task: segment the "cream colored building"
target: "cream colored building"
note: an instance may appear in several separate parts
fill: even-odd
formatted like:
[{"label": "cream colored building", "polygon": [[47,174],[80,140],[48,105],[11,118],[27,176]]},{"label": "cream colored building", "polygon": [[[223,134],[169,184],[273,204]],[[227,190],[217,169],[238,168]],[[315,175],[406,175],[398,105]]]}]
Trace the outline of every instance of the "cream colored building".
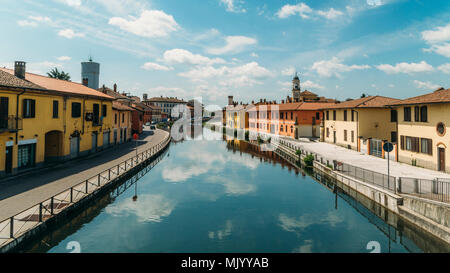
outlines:
[{"label": "cream colored building", "polygon": [[[363,98],[337,103],[329,107],[323,108],[324,114],[324,119],[322,133],[322,141],[335,144],[344,147],[365,153],[384,158],[384,154],[382,150],[382,146],[385,141],[389,141],[395,143],[397,142],[396,123],[396,114],[395,110],[390,109],[385,105],[400,101],[392,98],[377,96],[370,96]],[[395,152],[390,156],[395,157]]]},{"label": "cream colored building", "polygon": [[450,172],[450,89],[441,88],[431,93],[403,100],[391,105],[397,109],[399,114],[398,119],[398,131],[400,146],[398,150],[398,161],[409,164],[444,172]]}]

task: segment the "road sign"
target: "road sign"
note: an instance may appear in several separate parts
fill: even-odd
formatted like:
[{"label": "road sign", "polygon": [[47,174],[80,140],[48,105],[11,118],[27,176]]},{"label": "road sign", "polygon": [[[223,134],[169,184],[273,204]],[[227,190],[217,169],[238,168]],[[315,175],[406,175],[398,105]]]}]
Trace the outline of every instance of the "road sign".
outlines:
[{"label": "road sign", "polygon": [[138,140],[139,137],[138,134],[134,133],[136,134],[133,134],[133,138],[134,140]]},{"label": "road sign", "polygon": [[383,149],[384,151],[389,153],[393,151],[394,147],[392,143],[388,142],[387,142],[383,145]]}]

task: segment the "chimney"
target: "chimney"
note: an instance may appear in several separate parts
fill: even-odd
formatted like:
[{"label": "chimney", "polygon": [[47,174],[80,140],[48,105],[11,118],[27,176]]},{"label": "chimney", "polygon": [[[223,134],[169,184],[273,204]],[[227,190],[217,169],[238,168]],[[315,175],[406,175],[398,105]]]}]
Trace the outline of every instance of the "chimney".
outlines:
[{"label": "chimney", "polygon": [[117,93],[117,84],[115,83],[113,87],[115,93],[116,91]]},{"label": "chimney", "polygon": [[266,103],[266,99],[264,99],[264,103]]},{"label": "chimney", "polygon": [[19,78],[21,79],[25,79],[26,66],[26,62],[20,61],[15,61],[15,66],[14,75]]},{"label": "chimney", "polygon": [[260,103],[264,102],[262,101],[264,100],[260,99]]},{"label": "chimney", "polygon": [[228,105],[233,105],[233,96],[228,96]]},{"label": "chimney", "polygon": [[282,100],[282,104],[284,104],[284,102],[286,101]]}]

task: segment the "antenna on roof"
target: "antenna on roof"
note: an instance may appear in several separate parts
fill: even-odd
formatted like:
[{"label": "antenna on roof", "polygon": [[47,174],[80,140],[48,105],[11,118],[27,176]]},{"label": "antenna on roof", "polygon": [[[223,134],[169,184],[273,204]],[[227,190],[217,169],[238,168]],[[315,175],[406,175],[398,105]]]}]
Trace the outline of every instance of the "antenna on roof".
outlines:
[{"label": "antenna on roof", "polygon": [[89,56],[89,62],[92,62],[93,60],[92,56],[90,54]]}]

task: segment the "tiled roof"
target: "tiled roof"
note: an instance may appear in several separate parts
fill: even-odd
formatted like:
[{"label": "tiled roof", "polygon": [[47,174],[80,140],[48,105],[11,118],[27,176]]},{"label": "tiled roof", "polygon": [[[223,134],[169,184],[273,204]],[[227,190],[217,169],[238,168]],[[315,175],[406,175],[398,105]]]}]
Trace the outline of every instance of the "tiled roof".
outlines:
[{"label": "tiled roof", "polygon": [[188,103],[183,100],[181,100],[177,98],[161,97],[154,97],[147,100],[145,101],[148,102],[164,102],[181,103]]},{"label": "tiled roof", "polygon": [[113,109],[125,111],[133,111],[134,109],[124,104],[117,101],[113,101],[112,106]]},{"label": "tiled roof", "polygon": [[26,80],[21,79],[17,77],[12,74],[7,72],[0,69],[0,86],[10,87],[21,88],[42,89],[42,90],[46,89]]},{"label": "tiled roof", "polygon": [[107,95],[117,99],[130,100],[130,101],[133,100],[127,97],[128,96],[123,95],[118,92],[115,92],[114,90],[107,87],[102,87],[96,90],[100,92],[101,92]]},{"label": "tiled roof", "polygon": [[308,95],[312,95],[316,96],[318,95],[310,91],[306,90],[304,92],[303,90],[300,94],[301,96]]},{"label": "tiled roof", "polygon": [[406,99],[391,103],[388,105],[402,105],[415,104],[436,103],[446,103],[450,102],[450,89],[448,89],[440,88],[431,93]]},{"label": "tiled roof", "polygon": [[376,96],[371,96],[363,98],[342,102],[338,103],[334,103],[324,107],[321,109],[335,109],[356,108],[377,108],[384,107],[390,104],[395,103],[400,101],[399,99],[389,98],[390,97]]},{"label": "tiled roof", "polygon": [[334,105],[334,103],[316,102],[304,102],[306,103],[302,103],[297,109],[298,110],[319,110],[325,107],[327,107],[333,105]]},{"label": "tiled roof", "polygon": [[[40,90],[45,90],[61,92],[87,96],[93,96],[100,97],[106,99],[113,99],[113,98],[94,89],[89,88],[81,84],[73,82],[61,80],[39,75],[31,73],[25,73],[25,80],[33,84],[41,87]],[[0,72],[1,71],[8,73],[14,76],[14,70],[4,68],[0,68]]]}]

